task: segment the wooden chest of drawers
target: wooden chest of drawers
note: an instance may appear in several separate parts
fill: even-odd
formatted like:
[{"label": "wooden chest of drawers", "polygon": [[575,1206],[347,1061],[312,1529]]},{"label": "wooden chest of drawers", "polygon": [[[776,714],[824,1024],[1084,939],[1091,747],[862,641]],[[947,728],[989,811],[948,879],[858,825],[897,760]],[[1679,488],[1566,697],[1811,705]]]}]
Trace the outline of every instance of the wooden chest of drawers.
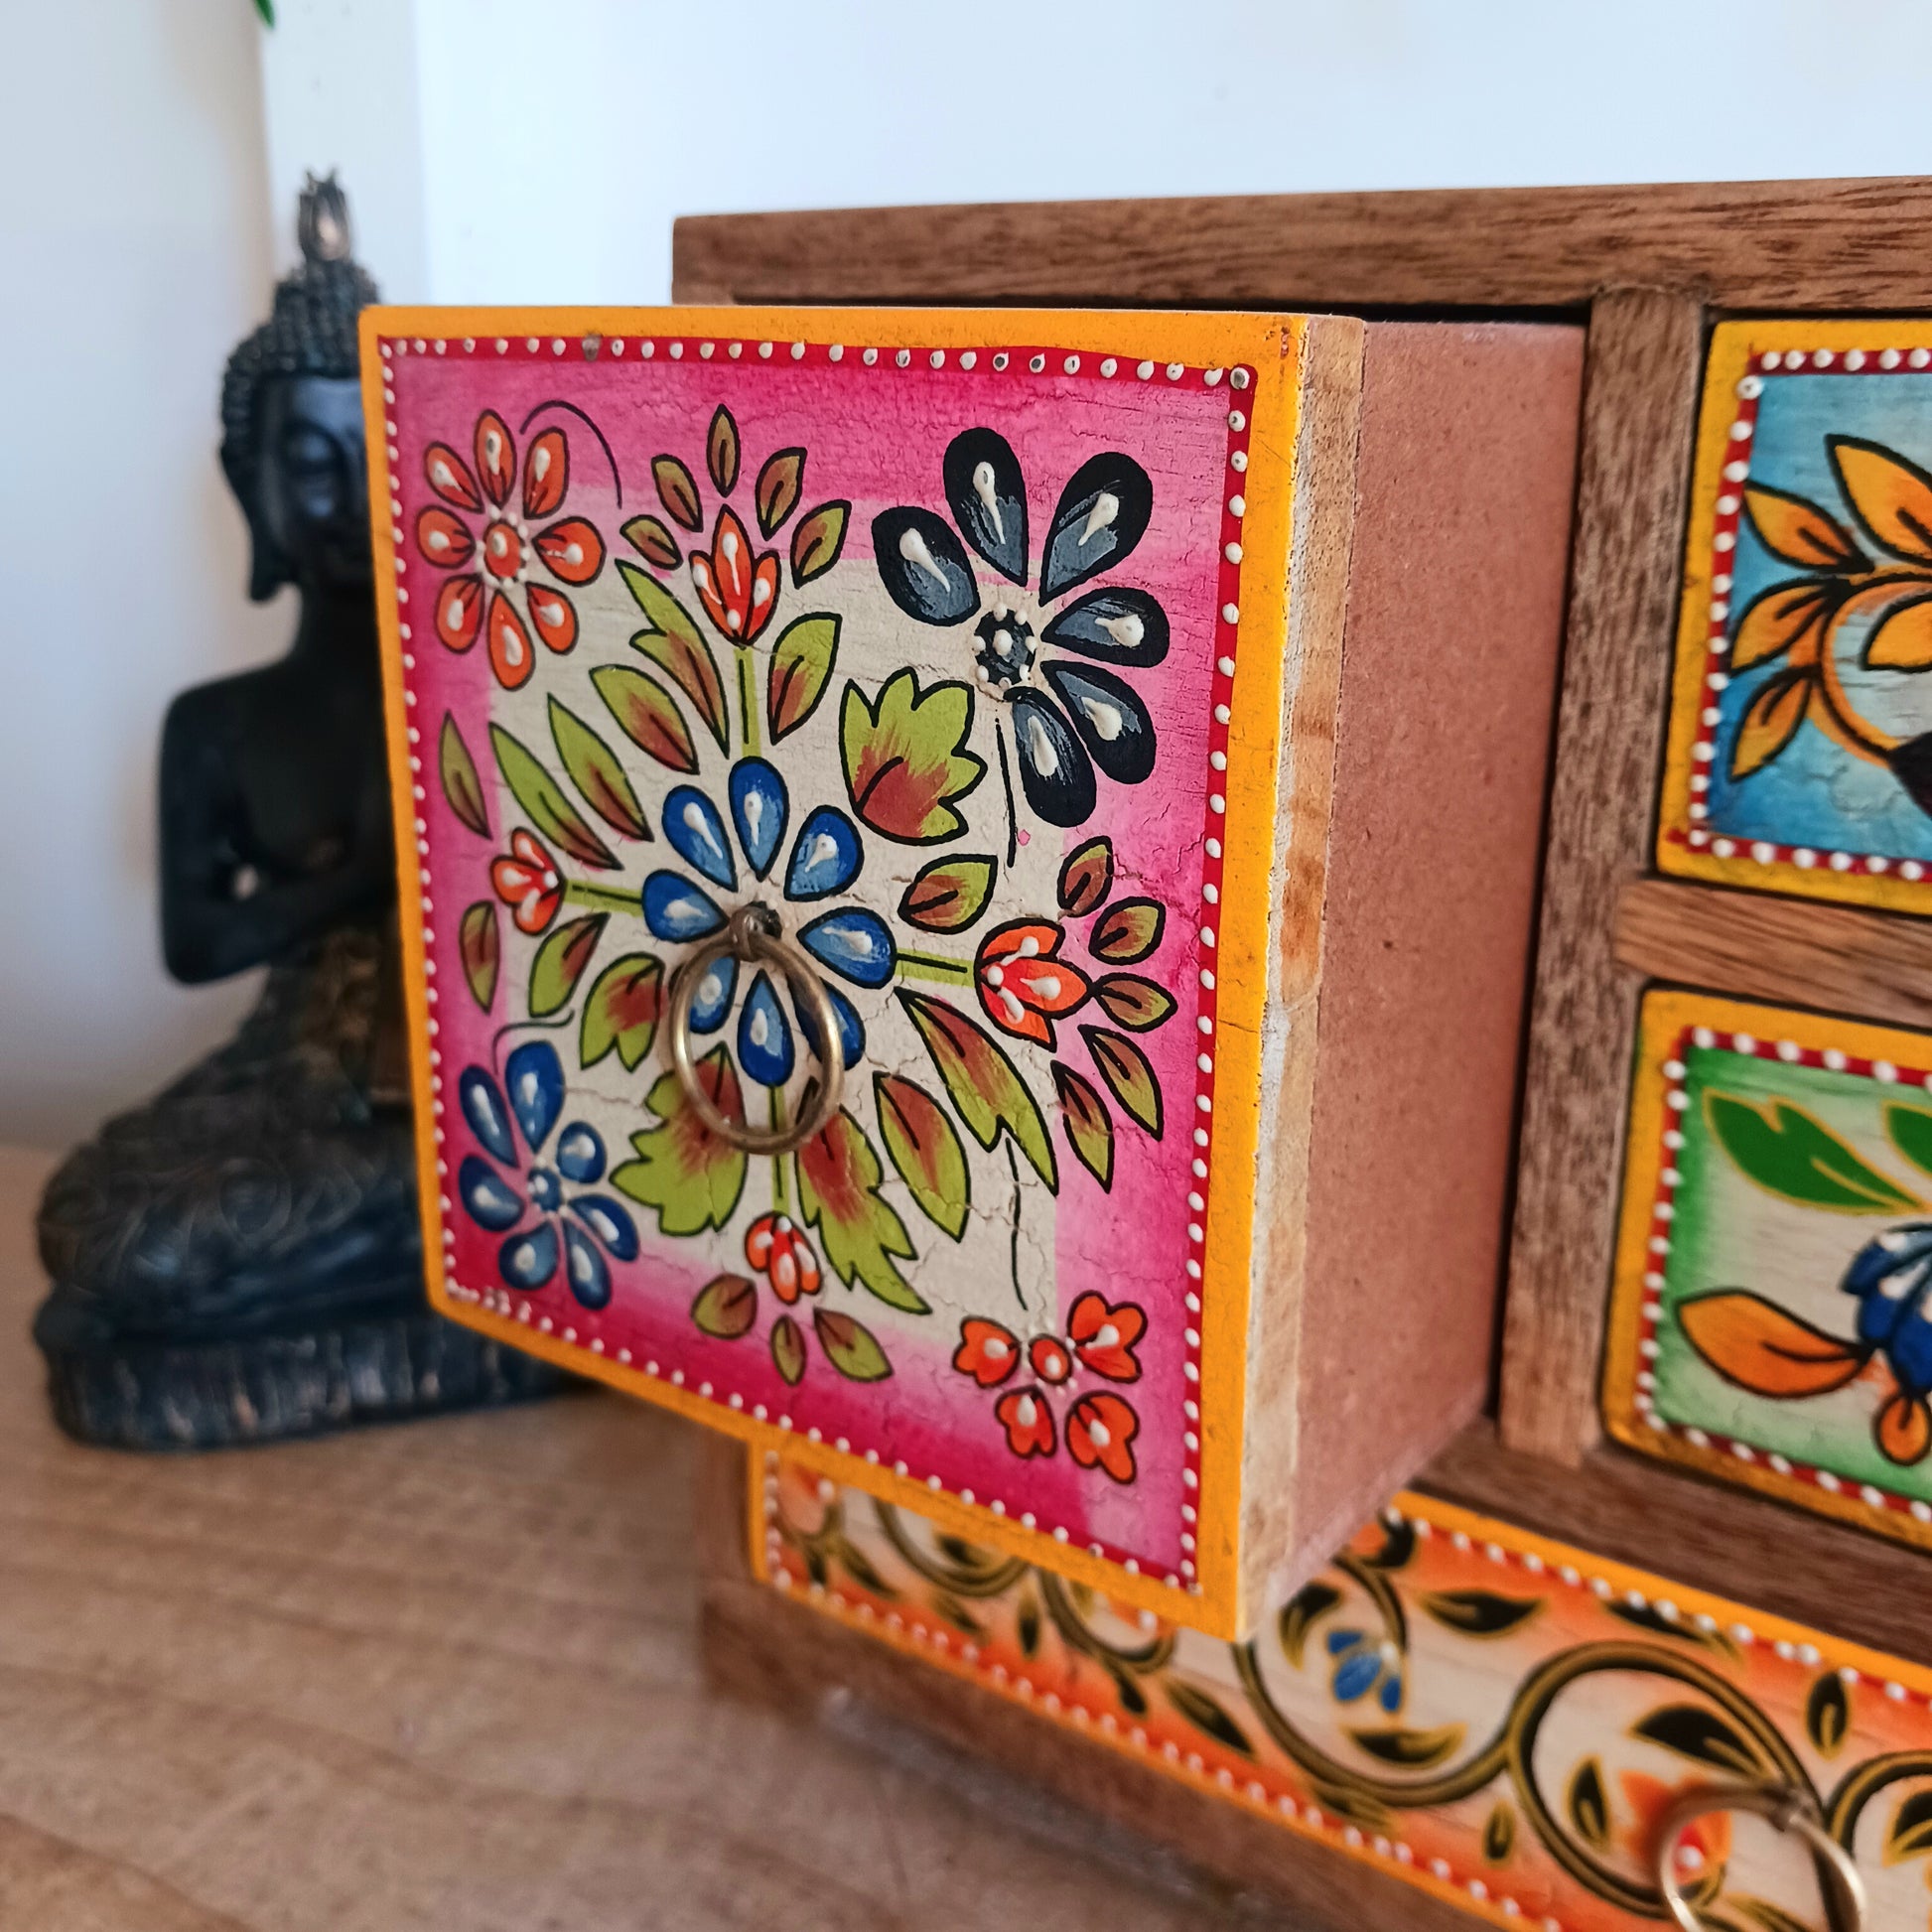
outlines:
[{"label": "wooden chest of drawers", "polygon": [[680,225],[679,292],[712,300],[829,299],[857,286],[932,302],[1017,297],[1556,313],[1588,322],[1575,537],[1493,1427],[1470,1431],[1319,1574],[1283,1589],[1232,1653],[957,1545],[790,1460],[719,1465],[752,1540],[720,1549],[709,1610],[720,1677],[793,1698],[842,1682],[1150,1828],[1220,1870],[1283,1887],[1335,1923],[1639,1925],[1664,1917],[1668,1876],[1699,1924],[1812,1925],[1844,1860],[1862,1871],[1865,1902],[1834,1923],[1918,1924],[1931,1794],[1923,1593],[1922,1161],[1932,1004],[1918,688],[1932,451],[1920,433],[1932,188],[1899,182],[1262,200],[722,218]]},{"label": "wooden chest of drawers", "polygon": [[595,313],[370,310],[363,321],[427,1234],[437,1306],[467,1321],[1161,1614],[1231,1636],[1477,1412],[1487,1391],[1572,489],[1583,337],[1576,327],[1160,313],[699,309]]}]

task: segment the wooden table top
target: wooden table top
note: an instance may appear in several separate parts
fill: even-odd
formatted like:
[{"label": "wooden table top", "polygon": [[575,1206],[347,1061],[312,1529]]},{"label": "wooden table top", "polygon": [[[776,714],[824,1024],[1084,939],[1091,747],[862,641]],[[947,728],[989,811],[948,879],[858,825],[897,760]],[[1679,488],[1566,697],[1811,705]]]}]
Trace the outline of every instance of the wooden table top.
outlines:
[{"label": "wooden table top", "polygon": [[876,1733],[864,1748],[848,1726],[804,1728],[706,1692],[696,1662],[691,1445],[682,1425],[606,1393],[295,1445],[172,1458],[84,1449],[49,1421],[27,1324],[43,1287],[28,1228],[47,1158],[0,1149],[0,1926],[47,1932],[635,1932],[1053,1928],[1061,1932],[1192,1932],[1257,1923],[1254,1906],[1214,1898],[1035,1794]]}]

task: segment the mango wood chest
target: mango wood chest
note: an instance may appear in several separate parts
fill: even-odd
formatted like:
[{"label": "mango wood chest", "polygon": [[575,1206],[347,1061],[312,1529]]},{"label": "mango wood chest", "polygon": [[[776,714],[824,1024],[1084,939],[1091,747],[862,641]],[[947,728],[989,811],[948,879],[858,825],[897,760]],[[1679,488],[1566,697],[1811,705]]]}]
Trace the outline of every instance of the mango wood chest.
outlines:
[{"label": "mango wood chest", "polygon": [[1335,1531],[1331,1563],[1285,1568],[1232,1645],[841,1482],[783,1451],[713,1458],[708,1644],[720,1680],[802,1708],[841,1685],[1341,1924],[1730,1927],[1922,1924],[1932,1841],[1932,1645],[1924,1612],[1928,1528],[1927,1188],[1932,1062],[1924,628],[1932,520],[1932,188],[1909,181],[1273,199],[734,217],[680,223],[677,289],[688,300],[1102,300],[1570,322],[1587,326],[1564,645],[1513,1169],[1493,1402],[1386,1505]]},{"label": "mango wood chest", "polygon": [[1563,596],[1584,338],[1575,325],[1156,312],[695,308],[626,312],[368,311],[363,328],[427,1241],[436,1304],[450,1314],[1141,1609],[1233,1637],[1481,1410],[1487,1389]]}]

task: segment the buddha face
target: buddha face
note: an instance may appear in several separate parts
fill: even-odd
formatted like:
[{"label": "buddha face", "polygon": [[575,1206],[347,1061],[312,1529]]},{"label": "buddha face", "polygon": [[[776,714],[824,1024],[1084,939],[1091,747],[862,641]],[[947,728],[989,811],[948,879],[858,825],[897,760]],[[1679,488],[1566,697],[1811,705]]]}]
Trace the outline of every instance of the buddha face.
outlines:
[{"label": "buddha face", "polygon": [[367,586],[373,577],[367,512],[367,468],[360,387],[354,377],[280,376],[265,381],[260,394],[258,489],[261,533],[285,559],[290,574],[305,590],[328,586]]}]

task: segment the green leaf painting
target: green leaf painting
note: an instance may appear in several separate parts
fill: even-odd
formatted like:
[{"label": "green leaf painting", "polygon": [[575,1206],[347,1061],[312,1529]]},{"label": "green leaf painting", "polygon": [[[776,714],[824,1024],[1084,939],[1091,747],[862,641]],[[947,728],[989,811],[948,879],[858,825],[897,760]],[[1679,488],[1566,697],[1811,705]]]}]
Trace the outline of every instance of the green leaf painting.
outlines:
[{"label": "green leaf painting", "polygon": [[[675,1237],[727,1226],[744,1189],[747,1156],[708,1129],[684,1097],[674,1073],[666,1072],[653,1083],[645,1102],[660,1123],[631,1136],[634,1159],[618,1167],[610,1177],[613,1185],[635,1201],[656,1211],[661,1232]],[[738,1124],[746,1118],[739,1075],[723,1045],[705,1056],[696,1066],[699,1083],[723,1118]]]},{"label": "green leaf painting", "polygon": [[1136,1045],[1124,1036],[1094,1026],[1082,1026],[1079,1031],[1090,1050],[1095,1065],[1122,1108],[1157,1141],[1163,1135],[1163,1106],[1160,1088],[1150,1062]]},{"label": "green leaf painting", "polygon": [[590,962],[610,915],[596,912],[556,927],[544,938],[532,961],[529,985],[529,1008],[532,1019],[544,1019],[557,1012],[567,1003]]},{"label": "green leaf painting", "polygon": [[792,447],[778,451],[768,458],[760,469],[755,491],[755,503],[760,534],[768,540],[791,513],[799,499],[807,452],[802,448]]},{"label": "green leaf painting", "polygon": [[1050,1190],[1058,1191],[1057,1163],[1038,1107],[1008,1055],[986,1033],[946,1002],[901,988],[897,995],[917,1031],[963,1122],[981,1147],[989,1152],[1008,1133]]},{"label": "green leaf painting", "polygon": [[1487,1863],[1494,1864],[1506,1863],[1514,1847],[1516,1836],[1516,1816],[1513,1808],[1505,1799],[1494,1806],[1485,1821],[1482,1838],[1483,1856]]},{"label": "green leaf painting", "polygon": [[631,637],[631,645],[662,667],[689,699],[722,751],[729,751],[729,718],[725,689],[717,662],[699,625],[682,604],[647,572],[621,559],[616,561],[620,574],[645,618],[647,627]]},{"label": "green leaf painting", "polygon": [[996,862],[989,856],[969,854],[935,860],[919,870],[901,896],[898,908],[901,917],[925,931],[949,933],[965,930],[977,921],[985,909],[995,880]]},{"label": "green leaf painting", "polygon": [[445,798],[461,823],[479,836],[489,837],[490,829],[487,807],[477,767],[453,716],[446,712],[439,740],[439,775]]},{"label": "green leaf painting", "polygon": [[1923,1173],[1932,1173],[1932,1114],[1920,1108],[1891,1104],[1884,1109],[1885,1130],[1892,1144],[1904,1158]]},{"label": "green leaf painting", "polygon": [[706,448],[707,466],[712,482],[721,495],[729,495],[738,481],[742,446],[737,424],[728,408],[721,404],[716,408],[708,431]]},{"label": "green leaf painting", "polygon": [[780,633],[772,649],[768,673],[766,715],[770,740],[775,745],[806,723],[818,706],[837,657],[841,621],[836,615],[814,614],[796,619]]},{"label": "green leaf painting", "polygon": [[971,792],[985,774],[985,761],[963,749],[974,722],[974,695],[969,685],[944,681],[923,692],[909,667],[890,677],[875,703],[869,703],[856,683],[846,683],[841,712],[841,747],[848,793],[858,817],[885,837],[907,844],[933,843],[955,836],[966,824],[953,802]]},{"label": "green leaf painting", "polygon": [[585,1001],[580,1032],[580,1063],[589,1069],[615,1050],[625,1071],[634,1071],[651,1049],[663,1005],[663,968],[655,955],[629,954],[613,962],[598,977]]},{"label": "green leaf painting", "polygon": [[1115,1148],[1112,1120],[1100,1096],[1091,1083],[1061,1062],[1053,1061],[1051,1070],[1068,1144],[1080,1162],[1105,1191],[1111,1188]]},{"label": "green leaf painting", "polygon": [[1157,948],[1165,925],[1165,907],[1148,898],[1127,898],[1108,906],[1094,925],[1089,947],[1096,957],[1113,964],[1132,964],[1145,958]]},{"label": "green leaf painting", "polygon": [[471,904],[462,915],[459,930],[459,948],[467,984],[479,1007],[488,1013],[494,999],[500,964],[500,933],[497,908],[493,901],[483,900]]},{"label": "green leaf painting", "polygon": [[702,509],[695,483],[685,465],[675,457],[660,454],[651,464],[653,480],[663,506],[681,526],[694,533],[701,531],[703,526]]},{"label": "green leaf painting", "polygon": [[1760,1103],[1714,1091],[1705,1096],[1705,1115],[1714,1134],[1740,1171],[1760,1187],[1792,1201],[1848,1213],[1893,1214],[1917,1209],[1922,1203],[1863,1161],[1851,1147],[1806,1111],[1781,1098]]},{"label": "green leaf painting", "polygon": [[649,840],[653,836],[642,806],[613,749],[584,721],[552,695],[547,709],[553,740],[564,767],[593,810],[617,831],[633,840]]},{"label": "green leaf painting", "polygon": [[774,1366],[787,1385],[794,1386],[803,1378],[807,1364],[807,1353],[802,1330],[792,1315],[784,1314],[773,1324],[769,1344]]},{"label": "green leaf painting", "polygon": [[908,1286],[894,1259],[913,1259],[915,1251],[896,1210],[880,1195],[881,1162],[852,1114],[841,1110],[825,1128],[797,1149],[796,1162],[801,1219],[818,1231],[832,1269],[848,1287],[856,1280],[887,1305],[914,1313],[928,1312],[928,1305]]},{"label": "green leaf painting", "polygon": [[500,726],[490,725],[490,740],[497,763],[509,788],[536,831],[586,866],[606,870],[617,869],[619,861],[580,814],[543,764],[521,742]]},{"label": "green leaf painting", "polygon": [[880,1071],[874,1078],[876,1112],[888,1156],[924,1214],[956,1242],[963,1236],[970,1203],[970,1174],[958,1136],[937,1101],[915,1082]]},{"label": "green leaf painting", "polygon": [[758,1296],[754,1283],[743,1277],[727,1274],[713,1278],[694,1300],[691,1311],[692,1319],[701,1332],[722,1339],[736,1339],[749,1332],[756,1320]]},{"label": "green leaf painting", "polygon": [[838,1373],[852,1380],[866,1382],[882,1380],[892,1375],[890,1362],[879,1342],[869,1329],[852,1317],[826,1308],[814,1308],[813,1324],[826,1358]]},{"label": "green leaf painting", "polygon": [[591,673],[592,683],[624,736],[663,766],[681,773],[695,773],[698,768],[698,758],[692,736],[674,699],[657,681],[645,673],[620,664],[599,667]]},{"label": "green leaf painting", "polygon": [[1064,861],[1058,880],[1057,895],[1062,909],[1073,916],[1085,916],[1101,905],[1112,888],[1114,877],[1114,855],[1111,841],[1104,836],[1084,842]]},{"label": "green leaf painting", "polygon": [[1175,1011],[1175,1001],[1166,990],[1152,982],[1132,974],[1115,974],[1102,977],[1094,983],[1093,992],[1096,1001],[1116,1024],[1134,1032],[1148,1031],[1161,1025]]},{"label": "green leaf painting", "polygon": [[803,517],[793,531],[791,543],[791,568],[794,587],[800,587],[822,575],[836,563],[843,548],[851,505],[844,501],[833,501],[821,505]]},{"label": "green leaf painting", "polygon": [[682,560],[680,547],[669,529],[656,516],[641,514],[621,524],[621,533],[654,567],[664,570],[675,569]]}]

